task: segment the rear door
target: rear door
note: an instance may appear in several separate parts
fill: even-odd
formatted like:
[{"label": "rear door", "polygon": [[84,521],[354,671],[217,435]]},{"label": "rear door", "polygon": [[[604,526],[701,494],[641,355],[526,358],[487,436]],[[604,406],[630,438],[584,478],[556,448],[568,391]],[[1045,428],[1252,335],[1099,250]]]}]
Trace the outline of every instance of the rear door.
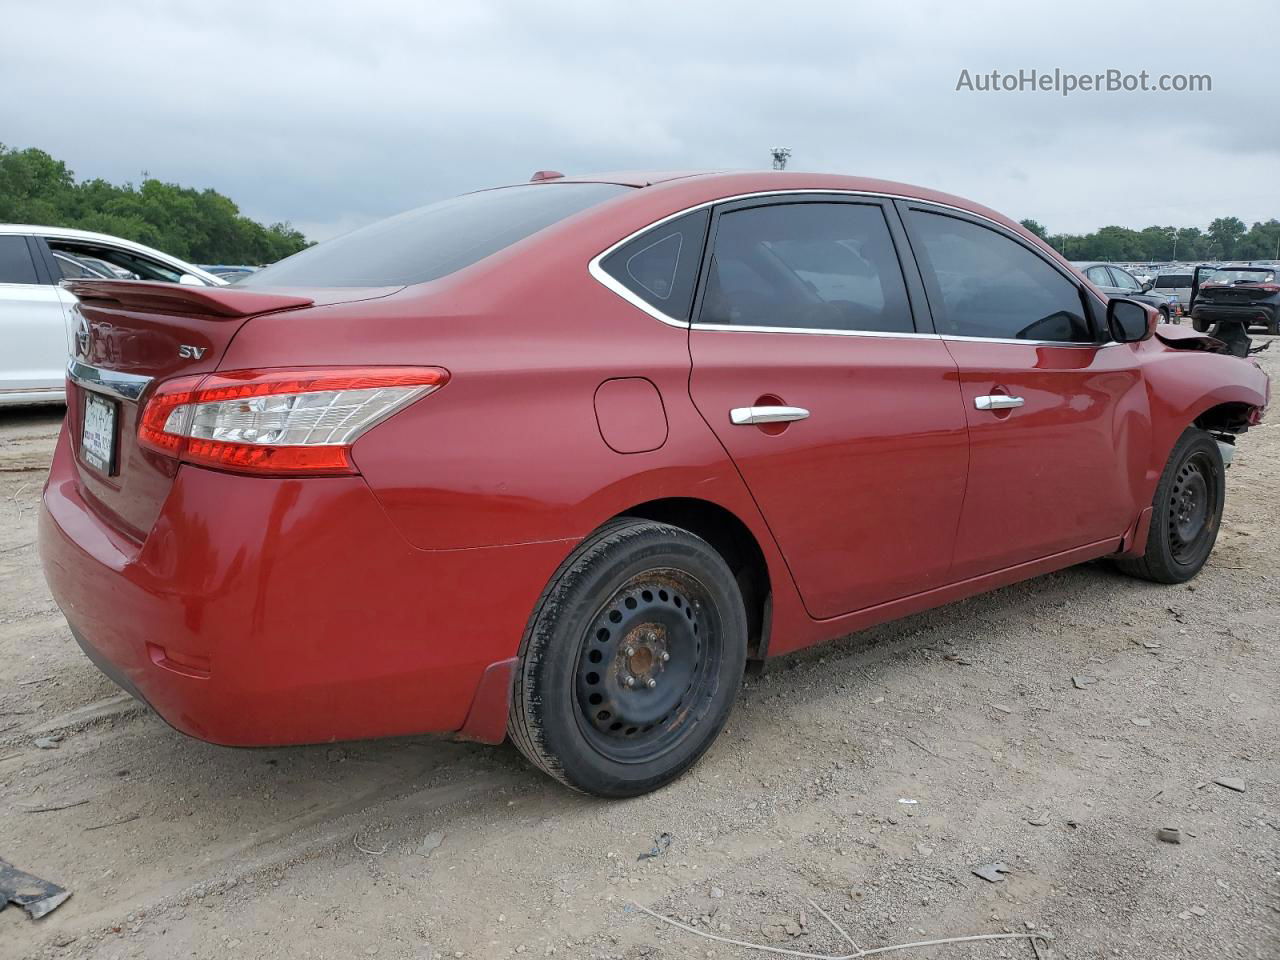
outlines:
[{"label": "rear door", "polygon": [[64,382],[68,348],[66,318],[59,291],[54,285],[44,263],[36,258],[31,239],[20,235],[0,235],[0,344],[0,399],[20,400],[23,396],[62,390]]},{"label": "rear door", "polygon": [[941,341],[915,323],[912,306],[924,300],[893,206],[875,199],[833,195],[779,195],[722,205],[713,216],[690,337],[692,399],[737,466],[762,511],[812,616],[824,619],[930,589],[947,582],[955,531],[964,495],[968,443],[953,362]]},{"label": "rear door", "polygon": [[1103,308],[1066,269],[1013,233],[989,221],[925,204],[900,202],[937,330],[957,364],[971,443],[967,494],[957,536],[954,576],[960,580],[1113,538],[1118,542],[1140,511],[1134,489],[1145,457],[1147,402],[1133,348],[1103,340],[1096,330]]}]

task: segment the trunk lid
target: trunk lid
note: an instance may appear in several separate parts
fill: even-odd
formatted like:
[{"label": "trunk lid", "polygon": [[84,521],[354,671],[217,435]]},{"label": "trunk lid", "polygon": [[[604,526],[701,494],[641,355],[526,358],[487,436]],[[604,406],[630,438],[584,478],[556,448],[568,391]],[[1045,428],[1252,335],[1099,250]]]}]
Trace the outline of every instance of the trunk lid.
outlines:
[{"label": "trunk lid", "polygon": [[[68,381],[66,427],[75,456],[80,494],[107,525],[140,543],[152,527],[176,476],[178,463],[139,447],[136,437],[139,412],[154,384],[168,378],[213,372],[233,337],[252,316],[312,306],[314,297],[286,293],[267,293],[223,287],[200,287],[140,281],[77,281],[66,285],[78,299],[73,320],[75,352]],[[94,452],[85,448],[86,411],[91,403],[92,428],[100,448],[109,432],[111,456],[106,469],[94,464]]]}]

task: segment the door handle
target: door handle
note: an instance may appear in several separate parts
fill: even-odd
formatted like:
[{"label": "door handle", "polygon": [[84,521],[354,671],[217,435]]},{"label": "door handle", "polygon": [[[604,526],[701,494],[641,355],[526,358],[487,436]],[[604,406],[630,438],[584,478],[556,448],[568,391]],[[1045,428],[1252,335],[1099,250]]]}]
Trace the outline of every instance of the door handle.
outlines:
[{"label": "door handle", "polygon": [[798,421],[809,417],[810,413],[807,409],[790,406],[756,406],[748,407],[734,408],[730,410],[730,420],[733,425],[747,425]]},{"label": "door handle", "polygon": [[1024,405],[1025,400],[1021,397],[1002,395],[975,396],[974,403],[976,409],[986,411],[1016,408]]}]

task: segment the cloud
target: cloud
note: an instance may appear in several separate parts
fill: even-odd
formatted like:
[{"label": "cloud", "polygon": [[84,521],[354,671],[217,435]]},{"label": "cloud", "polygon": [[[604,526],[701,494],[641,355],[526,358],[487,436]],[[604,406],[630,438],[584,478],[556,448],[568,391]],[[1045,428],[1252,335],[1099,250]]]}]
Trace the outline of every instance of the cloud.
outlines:
[{"label": "cloud", "polygon": [[[767,166],[769,146],[791,146],[794,168],[881,176],[948,190],[1060,230],[1086,230],[1106,223],[1202,225],[1227,212],[1251,221],[1280,214],[1274,175],[1280,144],[1271,116],[1271,60],[1241,55],[1234,29],[1206,29],[1203,6],[1173,1],[1139,17],[1094,0],[1046,9],[1023,3],[919,4],[868,10],[844,0],[743,3],[472,2],[464,5],[411,2],[138,2],[114,5],[66,0],[7,12],[0,48],[0,78],[11,95],[0,104],[0,130],[9,146],[40,146],[69,162],[78,175],[135,181],[142,173],[226,193],[257,220],[292,220],[316,239],[463,190],[525,179],[534,169],[746,168]],[[1056,68],[1079,73],[1107,70],[1209,73],[1215,85],[1209,94],[957,93],[959,73]],[[1255,0],[1232,6],[1231,22],[1269,24],[1272,10]]]}]

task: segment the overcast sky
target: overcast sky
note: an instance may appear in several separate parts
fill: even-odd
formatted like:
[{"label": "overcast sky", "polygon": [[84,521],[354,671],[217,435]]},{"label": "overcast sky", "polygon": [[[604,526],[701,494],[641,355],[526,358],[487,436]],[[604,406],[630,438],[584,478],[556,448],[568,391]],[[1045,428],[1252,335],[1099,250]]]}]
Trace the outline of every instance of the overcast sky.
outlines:
[{"label": "overcast sky", "polygon": [[[1198,3],[1067,2],[1054,5],[1006,2],[856,4],[850,0],[763,2],[453,2],[220,0],[216,2],[4,0],[0,55],[0,143],[41,147],[69,164],[78,176],[137,181],[144,169],[157,178],[226,193],[256,220],[289,220],[313,239],[324,239],[374,219],[469,189],[522,180],[541,167],[572,173],[614,169],[756,168],[768,166],[770,146],[792,148],[791,168],[883,177],[948,190],[1056,230],[1085,231],[1106,224],[1204,226],[1215,216],[1280,217],[1280,108],[1275,4],[1245,0],[1219,9]],[[1212,93],[957,93],[959,74],[1021,69],[1211,74]]]}]

